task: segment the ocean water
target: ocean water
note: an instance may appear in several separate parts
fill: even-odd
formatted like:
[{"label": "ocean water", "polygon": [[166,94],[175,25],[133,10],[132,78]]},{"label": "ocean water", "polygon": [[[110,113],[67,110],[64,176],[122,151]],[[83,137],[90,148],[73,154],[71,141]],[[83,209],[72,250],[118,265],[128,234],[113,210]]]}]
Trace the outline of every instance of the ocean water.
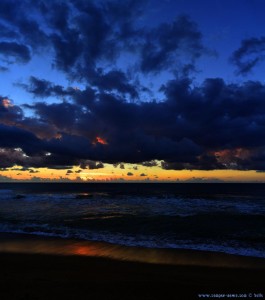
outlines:
[{"label": "ocean water", "polygon": [[96,183],[91,184],[41,183],[1,183],[0,188],[0,232],[9,233],[16,233],[94,241],[101,241],[121,245],[151,248],[171,248],[213,251],[257,257],[265,257],[265,184],[165,184],[139,184],[135,183],[121,184],[108,183],[104,184]]}]

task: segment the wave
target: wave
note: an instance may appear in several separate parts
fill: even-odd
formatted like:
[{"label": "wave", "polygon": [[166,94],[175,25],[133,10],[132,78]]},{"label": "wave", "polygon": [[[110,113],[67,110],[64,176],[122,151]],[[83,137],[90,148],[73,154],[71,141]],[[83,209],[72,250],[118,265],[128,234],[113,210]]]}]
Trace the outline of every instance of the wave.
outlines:
[{"label": "wave", "polygon": [[11,225],[0,226],[0,231],[5,233],[28,234],[38,236],[54,237],[58,238],[105,242],[112,244],[134,247],[138,247],[158,249],[184,249],[205,251],[220,252],[237,255],[265,258],[265,247],[264,243],[256,243],[256,244],[244,242],[237,240],[232,240],[228,241],[222,240],[213,240],[209,239],[205,240],[199,239],[182,239],[176,240],[172,238],[164,236],[156,236],[148,235],[148,236],[140,234],[136,235],[122,234],[121,233],[97,232],[86,230],[79,230],[62,227],[64,226],[53,228],[47,225],[31,224],[26,224],[19,229]]},{"label": "wave", "polygon": [[80,190],[68,192],[60,191],[58,185],[58,192],[44,191],[25,192],[24,190],[0,189],[0,232],[21,233],[64,238],[70,238],[95,241],[103,241],[115,244],[154,248],[177,248],[214,251],[261,257],[265,257],[265,199],[259,195],[253,196],[218,194],[205,197],[182,195],[175,195],[171,193],[141,194],[125,193],[125,186],[123,192],[102,191],[104,192]]},{"label": "wave", "polygon": [[[125,214],[127,213],[151,215],[178,216],[190,216],[208,213],[217,214],[215,213],[244,214],[256,215],[265,214],[265,199],[261,198],[251,198],[231,197],[215,199],[211,198],[195,198],[175,197],[163,195],[154,197],[154,196],[119,196],[113,197],[111,194],[98,192],[90,193],[18,193],[8,190],[0,190],[0,211],[4,212],[9,211],[8,207],[12,206],[14,214],[17,210],[21,215],[21,212],[30,213],[30,207],[35,212],[39,210],[51,216],[53,213],[53,209],[60,205],[66,210],[71,210],[73,215],[83,215],[89,208],[95,213],[104,213],[104,212]],[[59,211],[55,208],[56,218]]]}]

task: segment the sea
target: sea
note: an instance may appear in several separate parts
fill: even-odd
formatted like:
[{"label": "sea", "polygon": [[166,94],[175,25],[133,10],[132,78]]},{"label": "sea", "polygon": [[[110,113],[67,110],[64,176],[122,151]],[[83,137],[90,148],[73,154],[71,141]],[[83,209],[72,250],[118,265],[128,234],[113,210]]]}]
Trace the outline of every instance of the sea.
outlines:
[{"label": "sea", "polygon": [[0,183],[0,233],[26,234],[35,236],[103,242],[118,245],[158,249],[184,249],[219,252],[254,257],[260,257],[265,258],[265,184],[256,183],[111,183]]}]

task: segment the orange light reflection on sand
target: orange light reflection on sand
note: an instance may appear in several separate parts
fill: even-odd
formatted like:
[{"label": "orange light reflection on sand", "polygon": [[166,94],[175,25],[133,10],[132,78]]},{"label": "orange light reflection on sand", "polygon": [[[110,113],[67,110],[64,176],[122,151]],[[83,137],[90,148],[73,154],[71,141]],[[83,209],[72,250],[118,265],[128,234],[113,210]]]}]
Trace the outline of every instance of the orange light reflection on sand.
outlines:
[{"label": "orange light reflection on sand", "polygon": [[265,268],[265,264],[264,260],[237,256],[232,256],[228,254],[202,251],[163,249],[158,249],[131,247],[127,247],[100,242],[78,241],[47,238],[43,239],[38,237],[32,236],[14,237],[14,235],[6,236],[1,240],[0,247],[0,253],[16,253],[39,254],[64,255],[70,256],[74,255],[79,256],[102,257],[126,261],[144,262],[148,263],[178,265],[195,265],[227,267],[235,266],[238,267],[250,267]]},{"label": "orange light reflection on sand", "polygon": [[88,247],[90,246],[75,245],[77,246],[73,246],[72,253],[69,254],[77,255],[94,256],[101,256],[100,253],[99,249],[92,246]]}]

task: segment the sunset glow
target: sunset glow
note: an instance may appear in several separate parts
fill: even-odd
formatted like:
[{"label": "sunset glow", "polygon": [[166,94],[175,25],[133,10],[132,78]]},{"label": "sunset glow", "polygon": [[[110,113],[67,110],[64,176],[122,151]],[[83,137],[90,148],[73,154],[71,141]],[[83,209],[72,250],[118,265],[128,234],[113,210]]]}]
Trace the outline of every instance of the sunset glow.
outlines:
[{"label": "sunset glow", "polygon": [[152,167],[146,167],[139,164],[124,164],[122,169],[106,163],[102,169],[81,169],[77,166],[67,169],[31,168],[27,170],[21,166],[15,166],[0,172],[1,181],[25,181],[40,182],[44,181],[83,182],[163,182],[197,182],[201,183],[212,182],[265,182],[265,175],[263,172],[230,170],[214,170],[210,171],[192,170],[163,170],[159,165]]}]

